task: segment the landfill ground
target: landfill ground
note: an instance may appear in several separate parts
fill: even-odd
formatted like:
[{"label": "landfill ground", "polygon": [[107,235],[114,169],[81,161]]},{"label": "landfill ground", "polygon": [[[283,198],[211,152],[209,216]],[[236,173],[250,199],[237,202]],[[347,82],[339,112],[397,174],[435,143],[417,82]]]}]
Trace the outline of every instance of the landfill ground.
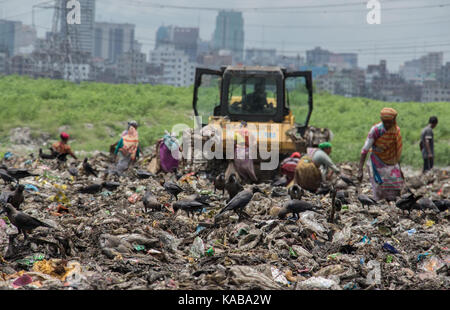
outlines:
[{"label": "landfill ground", "polygon": [[[95,194],[81,194],[76,191],[79,187],[104,181],[103,171],[111,165],[108,154],[97,152],[88,160],[99,173],[99,177],[86,176],[82,166],[82,158],[78,162],[79,177],[72,177],[67,170],[72,159],[64,166],[57,167],[57,161],[15,156],[1,162],[8,167],[25,168],[40,176],[21,179],[19,183],[25,185],[25,200],[20,210],[54,227],[39,227],[30,233],[27,241],[9,221],[5,214],[0,215],[0,288],[8,290],[71,290],[246,290],[250,289],[271,290],[301,290],[320,289],[343,290],[449,290],[450,239],[449,210],[439,213],[432,210],[404,212],[382,200],[378,205],[363,208],[357,198],[357,188],[339,180],[336,187],[349,193],[348,201],[336,215],[334,223],[327,222],[331,208],[331,195],[317,195],[306,192],[302,199],[313,204],[318,209],[301,213],[298,220],[294,218],[278,219],[277,213],[284,202],[290,200],[285,187],[272,187],[270,183],[257,184],[266,195],[257,192],[244,210],[250,217],[241,219],[233,212],[226,212],[214,222],[214,217],[224,206],[228,195],[214,189],[211,176],[206,171],[199,171],[197,177],[187,174],[195,169],[185,166],[180,179],[176,180],[175,175],[160,173],[147,179],[138,179],[136,169],[145,170],[149,163],[148,157],[142,159],[122,177],[110,176],[108,180],[121,183],[118,189],[109,191],[105,189]],[[438,200],[450,198],[449,169],[436,169],[425,175],[408,168],[404,168],[407,185],[415,194]],[[175,181],[185,190],[177,197],[182,200],[195,193],[209,194],[212,207],[195,212],[191,218],[182,210],[174,211],[169,204],[174,200],[159,183],[162,178]],[[147,190],[151,191],[163,206],[160,210],[144,212],[142,197]],[[356,180],[356,163],[338,164],[345,174]],[[362,193],[372,196],[370,184],[366,174],[360,187]],[[2,183],[2,191],[11,191],[11,185]]]}]

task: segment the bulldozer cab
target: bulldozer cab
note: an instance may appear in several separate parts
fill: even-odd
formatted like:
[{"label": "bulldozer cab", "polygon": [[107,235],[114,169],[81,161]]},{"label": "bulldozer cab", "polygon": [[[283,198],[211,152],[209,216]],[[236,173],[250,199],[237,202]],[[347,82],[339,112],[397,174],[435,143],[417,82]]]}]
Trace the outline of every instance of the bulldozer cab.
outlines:
[{"label": "bulldozer cab", "polygon": [[233,122],[245,121],[263,123],[268,122],[281,123],[294,116],[297,122],[295,126],[302,136],[308,125],[313,106],[312,97],[312,79],[310,71],[302,71],[288,72],[285,68],[275,67],[259,67],[229,66],[216,70],[201,68],[196,69],[194,89],[193,107],[195,115],[201,118],[202,127],[207,125],[211,117],[224,117]]}]

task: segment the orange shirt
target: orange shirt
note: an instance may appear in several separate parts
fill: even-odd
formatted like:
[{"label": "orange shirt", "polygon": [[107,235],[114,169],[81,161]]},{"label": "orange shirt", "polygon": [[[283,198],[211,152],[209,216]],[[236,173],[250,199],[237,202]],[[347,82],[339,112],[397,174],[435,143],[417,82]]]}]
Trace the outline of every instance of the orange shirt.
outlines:
[{"label": "orange shirt", "polygon": [[52,146],[53,149],[60,154],[69,154],[71,153],[71,149],[69,145],[64,143],[61,141],[57,142],[55,142]]}]

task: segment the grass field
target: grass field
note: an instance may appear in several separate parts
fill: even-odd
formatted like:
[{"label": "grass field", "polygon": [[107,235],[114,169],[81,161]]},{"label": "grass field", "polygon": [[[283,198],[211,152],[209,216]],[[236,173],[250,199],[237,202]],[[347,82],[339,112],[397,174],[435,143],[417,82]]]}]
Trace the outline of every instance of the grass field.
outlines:
[{"label": "grass field", "polygon": [[[68,131],[72,138],[71,145],[73,149],[89,151],[98,150],[107,151],[109,145],[117,140],[119,134],[123,131],[128,120],[135,119],[141,124],[139,129],[140,139],[144,147],[151,145],[167,130],[171,129],[174,124],[184,123],[192,127],[192,104],[193,88],[178,88],[166,86],[90,83],[73,84],[65,81],[41,79],[35,80],[27,77],[8,76],[0,78],[0,151],[6,151],[10,145],[9,132],[14,127],[31,127],[32,137],[38,137],[44,132],[50,134],[55,141],[58,137],[58,129],[62,126],[69,126]],[[415,102],[401,103],[390,103],[361,98],[348,98],[325,94],[314,94],[314,108],[310,122],[312,126],[330,128],[334,134],[332,159],[336,162],[357,161],[363,144],[371,126],[379,121],[379,111],[384,107],[393,107],[399,112],[398,123],[401,129],[404,144],[402,162],[417,168],[423,165],[418,145],[421,131],[431,115],[438,115],[439,123],[435,131],[435,166],[449,166],[450,138],[450,130],[448,126],[450,119],[450,103],[419,103]],[[295,104],[291,103],[295,114],[300,114],[300,108],[295,108]],[[93,128],[86,127],[86,124],[94,124]]]}]

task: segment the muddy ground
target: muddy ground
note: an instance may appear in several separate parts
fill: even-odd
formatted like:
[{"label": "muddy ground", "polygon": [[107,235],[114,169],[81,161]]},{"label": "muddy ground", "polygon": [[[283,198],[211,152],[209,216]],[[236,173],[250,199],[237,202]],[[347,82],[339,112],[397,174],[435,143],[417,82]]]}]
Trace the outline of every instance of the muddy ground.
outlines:
[{"label": "muddy ground", "polygon": [[[101,182],[105,179],[102,172],[111,164],[107,154],[98,153],[88,161],[100,172],[99,178],[85,175],[81,161],[78,161],[79,177],[72,177],[64,166],[57,167],[56,161],[24,157],[13,156],[3,162],[7,167],[26,168],[40,176],[24,178],[19,182],[25,185],[25,201],[21,206],[22,211],[54,227],[40,227],[34,230],[26,241],[4,214],[0,216],[0,288],[24,290],[35,289],[180,290],[261,289],[265,290],[326,289],[340,290],[381,289],[392,290],[449,289],[450,239],[449,212],[421,211],[413,210],[410,215],[384,201],[363,209],[356,197],[357,188],[340,181],[335,186],[349,192],[348,201],[337,214],[334,224],[327,221],[331,208],[331,195],[304,194],[303,199],[317,206],[317,210],[301,213],[299,219],[278,219],[277,212],[284,202],[290,199],[285,188],[274,188],[268,182],[258,185],[268,196],[257,193],[244,210],[251,217],[240,219],[232,212],[227,212],[213,225],[215,216],[224,206],[228,193],[216,192],[207,171],[200,171],[197,178],[186,174],[196,169],[187,165],[178,181],[174,174],[158,174],[147,179],[138,179],[135,169],[130,169],[124,177],[109,176],[109,180],[121,182],[119,188],[113,191],[105,190],[95,194],[80,194],[75,190],[82,186]],[[450,195],[449,170],[436,169],[424,176],[411,169],[405,169],[407,185],[415,193],[434,199],[448,199]],[[170,206],[172,198],[159,183],[162,178],[175,181],[185,190],[178,197],[183,199],[197,192],[210,195],[212,208],[204,209],[190,218],[182,209],[175,213]],[[146,190],[150,190],[164,206],[158,211],[144,211],[142,198]],[[356,164],[349,163],[339,165],[344,172],[356,179]],[[365,177],[360,191],[372,196],[369,180]],[[138,162],[137,169],[146,170],[150,161],[146,158]],[[11,191],[11,185],[4,184],[1,191]]]}]

